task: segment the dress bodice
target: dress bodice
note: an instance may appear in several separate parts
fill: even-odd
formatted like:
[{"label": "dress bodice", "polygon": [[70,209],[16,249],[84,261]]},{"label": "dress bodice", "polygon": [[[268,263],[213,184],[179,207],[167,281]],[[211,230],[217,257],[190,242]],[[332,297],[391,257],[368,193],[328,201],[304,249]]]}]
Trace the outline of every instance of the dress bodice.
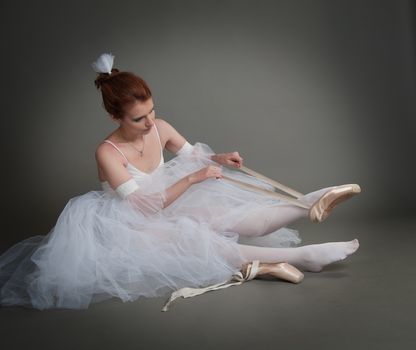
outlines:
[{"label": "dress bodice", "polygon": [[[163,149],[160,138],[157,128],[155,123],[156,133],[157,131],[160,147],[160,161],[157,167],[151,173],[147,173],[140,170],[131,163],[129,162],[127,158],[124,154],[114,143],[109,140],[104,140],[104,142],[106,142],[112,145],[125,159],[127,163],[127,164],[126,168],[135,180],[140,180],[141,178],[149,176],[154,172],[162,165],[164,164]],[[106,191],[113,191],[113,190],[109,184],[108,181],[100,181],[103,190]]]}]

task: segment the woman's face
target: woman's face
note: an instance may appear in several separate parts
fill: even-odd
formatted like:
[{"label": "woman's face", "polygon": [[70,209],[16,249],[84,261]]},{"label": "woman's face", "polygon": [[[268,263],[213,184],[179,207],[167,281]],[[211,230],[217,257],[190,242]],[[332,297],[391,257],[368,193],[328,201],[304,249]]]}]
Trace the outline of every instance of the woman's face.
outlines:
[{"label": "woman's face", "polygon": [[122,126],[128,129],[133,129],[137,131],[145,134],[149,133],[154,124],[155,117],[155,113],[153,100],[154,99],[150,98],[144,102],[140,101],[136,101],[132,106],[127,109],[125,114],[123,118],[120,122],[120,126]]}]

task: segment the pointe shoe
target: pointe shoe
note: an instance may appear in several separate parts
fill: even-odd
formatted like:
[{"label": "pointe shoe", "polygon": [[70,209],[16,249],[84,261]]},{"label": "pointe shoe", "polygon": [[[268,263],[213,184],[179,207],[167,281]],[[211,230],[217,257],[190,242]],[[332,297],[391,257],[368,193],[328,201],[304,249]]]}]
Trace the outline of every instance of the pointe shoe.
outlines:
[{"label": "pointe shoe", "polygon": [[[294,283],[299,283],[303,280],[304,276],[302,272],[292,265],[288,263],[284,262],[274,263],[262,263],[263,266],[260,266],[259,260],[254,260],[253,262],[245,264],[245,265],[242,269],[242,280],[247,281],[253,279],[257,277],[266,276],[273,276],[279,279],[285,280]],[[268,271],[267,273],[261,272],[262,269],[263,271],[265,266]]]},{"label": "pointe shoe", "polygon": [[323,194],[321,198],[316,201],[309,210],[309,217],[312,222],[321,222],[325,220],[329,215],[332,209],[338,204],[361,192],[361,187],[357,184],[347,184],[345,185],[338,186],[330,190]]}]

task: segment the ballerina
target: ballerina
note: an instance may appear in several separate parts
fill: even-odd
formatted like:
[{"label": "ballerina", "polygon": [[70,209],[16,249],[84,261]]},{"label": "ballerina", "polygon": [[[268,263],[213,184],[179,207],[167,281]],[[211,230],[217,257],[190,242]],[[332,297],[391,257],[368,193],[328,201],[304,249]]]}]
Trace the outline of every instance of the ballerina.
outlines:
[{"label": "ballerina", "polygon": [[[23,305],[39,309],[56,308],[85,309],[92,303],[115,297],[120,298],[123,302],[135,300],[141,296],[150,297],[162,296],[186,288],[198,288],[240,277],[237,283],[270,275],[297,284],[304,278],[301,270],[319,272],[327,265],[344,259],[358,249],[358,240],[292,247],[300,242],[298,232],[284,227],[299,218],[308,218],[313,222],[323,222],[336,205],[360,192],[359,186],[354,184],[327,187],[304,195],[286,187],[294,199],[275,193],[276,183],[258,173],[249,175],[238,170],[248,170],[238,152],[216,153],[206,144],[198,142],[192,145],[164,118],[156,117],[155,106],[149,86],[143,79],[135,74],[113,68],[114,55],[104,53],[92,65],[97,74],[95,84],[101,91],[104,107],[118,127],[98,145],[95,154],[101,190],[94,190],[70,199],[58,218],[56,225],[47,235],[31,237],[16,244],[0,256],[0,300],[2,305]],[[165,163],[163,157],[164,148],[177,156]],[[254,243],[261,241],[269,246],[240,243],[241,237]]]}]

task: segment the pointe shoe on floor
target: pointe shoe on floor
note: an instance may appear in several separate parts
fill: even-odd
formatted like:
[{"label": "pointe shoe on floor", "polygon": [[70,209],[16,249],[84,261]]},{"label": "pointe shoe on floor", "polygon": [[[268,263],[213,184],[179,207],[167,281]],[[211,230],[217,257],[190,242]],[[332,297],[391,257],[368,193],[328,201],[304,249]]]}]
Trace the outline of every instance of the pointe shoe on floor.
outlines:
[{"label": "pointe shoe on floor", "polygon": [[294,283],[299,283],[303,280],[304,276],[302,272],[292,265],[288,263],[284,262],[274,263],[260,263],[259,260],[254,260],[253,262],[247,263],[242,267],[243,280],[246,281],[256,278],[256,277],[271,276]]},{"label": "pointe shoe on floor", "polygon": [[315,202],[309,210],[309,217],[312,222],[321,222],[325,220],[329,215],[332,209],[338,204],[361,192],[361,187],[357,184],[347,184],[345,185],[337,186],[323,194],[320,199]]}]

